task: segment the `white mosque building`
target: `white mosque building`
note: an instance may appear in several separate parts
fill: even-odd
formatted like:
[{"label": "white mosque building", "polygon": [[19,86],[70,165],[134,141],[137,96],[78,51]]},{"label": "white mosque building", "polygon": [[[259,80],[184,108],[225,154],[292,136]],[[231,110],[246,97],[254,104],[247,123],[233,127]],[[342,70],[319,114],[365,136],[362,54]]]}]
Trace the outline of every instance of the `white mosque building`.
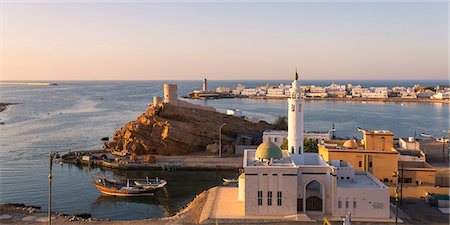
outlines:
[{"label": "white mosque building", "polygon": [[245,216],[286,216],[304,214],[324,215],[338,217],[351,213],[352,218],[374,218],[385,219],[390,217],[389,188],[368,172],[355,171],[351,165],[343,161],[331,161],[329,165],[316,153],[303,153],[303,100],[300,95],[297,72],[296,71],[288,102],[288,150],[282,150],[268,138],[256,149],[245,149],[243,163],[244,172],[239,178],[239,200],[244,202]]}]

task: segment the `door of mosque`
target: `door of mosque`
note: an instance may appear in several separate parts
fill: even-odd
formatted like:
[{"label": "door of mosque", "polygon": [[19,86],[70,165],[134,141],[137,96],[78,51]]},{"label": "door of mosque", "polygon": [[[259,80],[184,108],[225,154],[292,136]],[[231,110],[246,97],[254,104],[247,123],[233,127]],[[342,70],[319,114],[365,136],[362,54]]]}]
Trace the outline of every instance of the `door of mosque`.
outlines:
[{"label": "door of mosque", "polygon": [[297,201],[297,211],[299,212],[303,212],[303,198],[298,198]]},{"label": "door of mosque", "polygon": [[322,199],[319,198],[315,196],[312,196],[306,199],[306,211],[322,211]]}]

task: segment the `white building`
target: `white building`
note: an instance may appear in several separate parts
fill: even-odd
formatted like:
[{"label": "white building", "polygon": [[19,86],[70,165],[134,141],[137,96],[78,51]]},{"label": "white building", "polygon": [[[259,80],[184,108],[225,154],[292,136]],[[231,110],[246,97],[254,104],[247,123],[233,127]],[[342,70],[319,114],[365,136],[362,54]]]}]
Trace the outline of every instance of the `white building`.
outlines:
[{"label": "white building", "polygon": [[[288,135],[288,131],[278,130],[267,130],[263,132],[263,141],[268,140],[268,139],[273,142],[280,146],[282,145],[284,140],[287,140]],[[303,135],[305,139],[309,139],[321,141],[322,140],[331,140],[331,136],[332,136],[331,132],[323,131],[304,131]]]},{"label": "white building", "polygon": [[216,92],[221,93],[230,93],[231,91],[231,89],[227,87],[217,87],[216,90]]},{"label": "white building", "polygon": [[238,200],[244,201],[245,215],[256,216],[298,216],[299,214],[312,213],[320,215],[343,216],[350,211],[353,218],[390,218],[389,189],[369,173],[363,172],[355,172],[352,166],[342,161],[333,161],[328,164],[316,153],[303,153],[303,101],[299,96],[297,76],[293,83],[288,101],[288,126],[288,151],[284,151],[268,138],[256,149],[245,149],[243,161],[244,173],[239,177]]},{"label": "white building", "polygon": [[435,92],[427,90],[428,91],[421,91],[417,92],[417,98],[431,98],[435,93]]},{"label": "white building", "polygon": [[433,99],[449,99],[450,97],[450,92],[438,92],[429,98]]},{"label": "white building", "polygon": [[256,96],[257,94],[257,89],[255,88],[246,88],[241,90],[241,95],[250,96]]},{"label": "white building", "polygon": [[286,97],[286,89],[284,84],[281,84],[277,87],[272,87],[267,89],[267,96],[270,97]]},{"label": "white building", "polygon": [[380,99],[384,99],[388,98],[388,91],[386,90],[380,89],[376,89],[370,90],[370,89],[366,91],[363,91],[361,94],[362,99],[363,98]]}]

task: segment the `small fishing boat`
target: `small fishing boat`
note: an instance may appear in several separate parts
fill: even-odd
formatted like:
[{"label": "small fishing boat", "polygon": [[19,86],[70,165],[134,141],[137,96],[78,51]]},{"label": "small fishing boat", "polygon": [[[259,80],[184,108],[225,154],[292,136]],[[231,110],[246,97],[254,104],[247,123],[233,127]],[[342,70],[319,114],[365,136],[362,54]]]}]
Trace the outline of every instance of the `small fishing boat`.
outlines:
[{"label": "small fishing boat", "polygon": [[154,183],[153,185],[148,184],[143,186],[137,185],[132,182],[133,180],[128,179],[124,182],[120,180],[110,179],[103,177],[99,177],[96,179],[90,179],[89,181],[94,184],[99,191],[104,195],[117,196],[125,196],[129,197],[140,196],[146,196],[153,195],[168,183],[164,180],[159,179],[159,184]]},{"label": "small fishing boat", "polygon": [[133,180],[135,185],[139,187],[148,188],[160,188],[164,187],[167,183],[165,180],[159,179],[157,176],[156,179],[149,179],[147,176],[146,179],[137,179]]},{"label": "small fishing boat", "polygon": [[239,181],[236,179],[232,179],[222,178],[222,180],[226,183],[236,183]]}]

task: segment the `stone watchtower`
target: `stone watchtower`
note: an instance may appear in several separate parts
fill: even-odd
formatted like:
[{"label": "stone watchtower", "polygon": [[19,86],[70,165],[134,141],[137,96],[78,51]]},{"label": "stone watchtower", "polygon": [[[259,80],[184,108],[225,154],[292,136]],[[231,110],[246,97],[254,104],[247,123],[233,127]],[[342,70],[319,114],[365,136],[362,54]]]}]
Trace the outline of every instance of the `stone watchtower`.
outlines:
[{"label": "stone watchtower", "polygon": [[178,100],[177,99],[177,84],[170,84],[166,83],[165,85],[164,83],[164,103],[168,103],[173,105],[177,105]]}]

